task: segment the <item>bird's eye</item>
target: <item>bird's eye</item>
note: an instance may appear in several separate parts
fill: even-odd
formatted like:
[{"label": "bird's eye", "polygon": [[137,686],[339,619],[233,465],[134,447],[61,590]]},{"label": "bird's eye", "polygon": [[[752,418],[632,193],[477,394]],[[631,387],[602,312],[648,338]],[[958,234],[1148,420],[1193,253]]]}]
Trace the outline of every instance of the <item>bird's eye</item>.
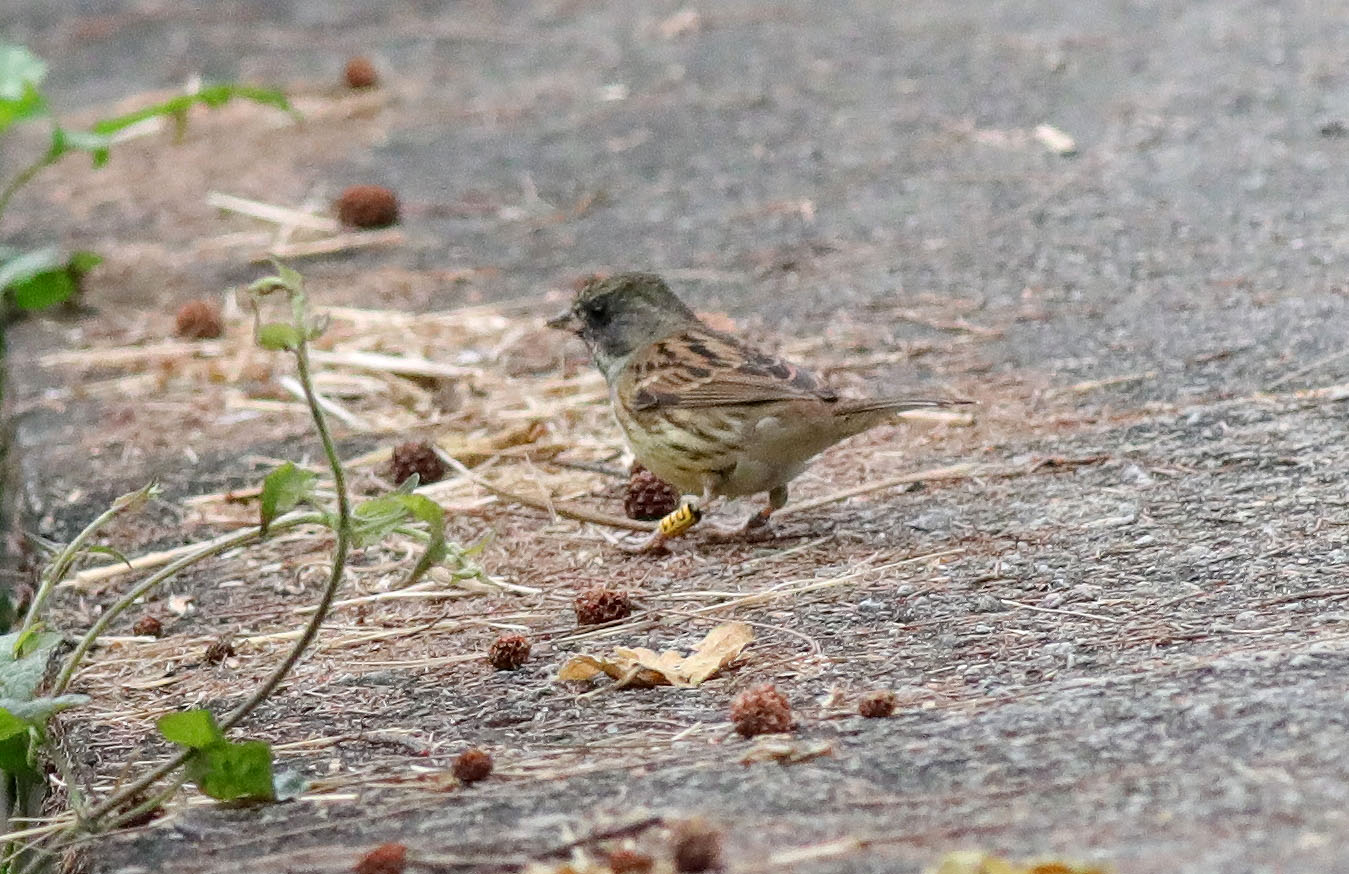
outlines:
[{"label": "bird's eye", "polygon": [[610,314],[608,305],[606,300],[601,298],[589,301],[584,304],[585,313],[589,321],[596,324],[606,324],[609,320]]}]

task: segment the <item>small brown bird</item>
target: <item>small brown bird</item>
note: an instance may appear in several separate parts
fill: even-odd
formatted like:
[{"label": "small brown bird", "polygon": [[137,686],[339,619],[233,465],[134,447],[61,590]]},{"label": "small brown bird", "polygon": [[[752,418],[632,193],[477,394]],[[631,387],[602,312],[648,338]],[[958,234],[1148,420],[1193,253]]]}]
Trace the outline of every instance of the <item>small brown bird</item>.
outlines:
[{"label": "small brown bird", "polygon": [[699,496],[662,520],[648,547],[657,547],[697,522],[701,511],[714,497],[736,498],[767,491],[769,504],[746,522],[741,532],[761,530],[788,499],[788,485],[816,454],[840,441],[882,423],[905,410],[962,404],[966,401],[890,397],[860,400],[844,399],[805,369],[767,354],[730,335],[707,327],[655,274],[625,273],[590,280],[577,294],[570,309],[547,323],[551,327],[573,331],[584,340],[610,388],[612,408],[638,462],[686,495]]}]

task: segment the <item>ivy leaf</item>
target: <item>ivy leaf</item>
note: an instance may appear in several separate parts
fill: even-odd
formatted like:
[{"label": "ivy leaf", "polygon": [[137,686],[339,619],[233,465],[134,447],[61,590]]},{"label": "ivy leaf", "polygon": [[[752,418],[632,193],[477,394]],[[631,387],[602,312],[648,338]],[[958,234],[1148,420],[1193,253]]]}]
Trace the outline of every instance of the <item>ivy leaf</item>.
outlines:
[{"label": "ivy leaf", "polygon": [[0,738],[8,737],[20,730],[31,728],[42,731],[52,716],[61,711],[85,704],[89,701],[88,696],[79,694],[66,694],[53,697],[39,697],[28,700],[0,698]]},{"label": "ivy leaf", "polygon": [[317,480],[315,473],[297,468],[292,462],[286,462],[267,475],[263,483],[261,498],[261,531],[265,533],[273,520],[279,515],[292,509],[310,495]]},{"label": "ivy leaf", "polygon": [[103,260],[92,252],[79,252],[69,255],[54,246],[10,255],[0,263],[0,287],[15,306],[23,310],[37,310],[67,301],[77,293],[82,276]]},{"label": "ivy leaf", "polygon": [[260,326],[257,330],[256,343],[263,348],[274,351],[292,351],[298,349],[302,341],[301,333],[293,326],[285,323],[277,322]]},{"label": "ivy leaf", "polygon": [[61,641],[63,635],[53,632],[36,632],[31,631],[21,634],[16,632],[0,636],[0,699],[29,701],[33,699],[46,667],[47,652]]},{"label": "ivy leaf", "polygon": [[218,743],[225,742],[212,713],[204,708],[166,714],[157,721],[157,727],[161,735],[171,742],[197,750],[203,749]]},{"label": "ivy leaf", "polygon": [[272,751],[268,743],[254,740],[235,743],[223,741],[195,751],[186,766],[186,774],[204,794],[221,801],[273,801],[277,798],[273,782]]},{"label": "ivy leaf", "polygon": [[0,132],[17,122],[40,115],[46,111],[46,103],[38,87],[46,76],[46,65],[26,48],[18,45],[0,45]]}]

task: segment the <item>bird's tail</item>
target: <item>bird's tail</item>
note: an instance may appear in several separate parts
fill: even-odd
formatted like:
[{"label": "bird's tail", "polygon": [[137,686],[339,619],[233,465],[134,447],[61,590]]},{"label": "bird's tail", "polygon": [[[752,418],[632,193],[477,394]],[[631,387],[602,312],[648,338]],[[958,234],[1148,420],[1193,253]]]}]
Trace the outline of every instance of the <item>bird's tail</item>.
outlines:
[{"label": "bird's tail", "polygon": [[879,399],[847,400],[840,401],[834,408],[835,414],[841,416],[850,416],[868,413],[899,413],[915,409],[934,408],[969,405],[975,402],[959,399],[877,398]]}]

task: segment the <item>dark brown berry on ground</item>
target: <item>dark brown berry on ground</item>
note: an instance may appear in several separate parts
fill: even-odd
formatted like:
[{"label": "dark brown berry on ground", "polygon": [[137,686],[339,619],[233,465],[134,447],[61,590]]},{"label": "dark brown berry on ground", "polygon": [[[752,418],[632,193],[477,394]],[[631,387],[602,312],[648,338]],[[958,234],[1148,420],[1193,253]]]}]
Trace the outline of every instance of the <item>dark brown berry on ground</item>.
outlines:
[{"label": "dark brown berry on ground", "polygon": [[453,765],[453,774],[460,781],[466,784],[474,783],[487,778],[491,774],[493,767],[493,759],[489,753],[479,748],[470,748],[455,758]]},{"label": "dark brown berry on ground", "polygon": [[583,625],[601,624],[626,618],[632,613],[632,606],[630,597],[626,591],[596,587],[583,592],[576,597],[574,605],[578,624]]},{"label": "dark brown berry on ground", "polygon": [[508,634],[501,636],[494,641],[489,648],[488,659],[492,666],[498,670],[505,671],[517,669],[524,664],[530,654],[531,646],[527,638],[518,634]]},{"label": "dark brown berry on ground", "polygon": [[223,319],[216,305],[207,300],[195,299],[182,304],[177,311],[175,321],[175,329],[178,336],[190,339],[212,339],[220,337],[224,330]]},{"label": "dark brown berry on ground", "polygon": [[628,482],[624,500],[624,509],[627,516],[635,520],[652,521],[661,519],[678,508],[681,497],[679,491],[643,467],[635,466]]},{"label": "dark brown berry on ground", "polygon": [[380,228],[390,226],[398,221],[399,207],[396,195],[389,188],[373,185],[355,185],[343,191],[337,202],[338,217],[342,224],[357,228]]},{"label": "dark brown berry on ground", "polygon": [[153,615],[147,614],[140,617],[133,626],[133,633],[138,636],[160,637],[163,632],[162,621]]},{"label": "dark brown berry on ground", "polygon": [[613,874],[649,874],[654,866],[654,860],[648,855],[629,849],[619,849],[610,853],[608,857],[608,867]]},{"label": "dark brown berry on ground", "polygon": [[355,874],[403,874],[407,868],[407,847],[400,843],[389,842],[378,846],[367,853],[358,861],[354,868]]},{"label": "dark brown berry on ground", "polygon": [[736,731],[746,737],[769,733],[789,732],[792,725],[792,716],[789,701],[771,684],[762,684],[739,694],[732,700],[730,716]]},{"label": "dark brown berry on ground", "polygon": [[859,701],[858,711],[861,716],[869,718],[884,718],[893,715],[896,708],[897,698],[894,692],[887,690],[878,690],[863,695]]},{"label": "dark brown berry on ground", "polygon": [[378,74],[373,63],[369,58],[362,56],[350,58],[344,69],[344,78],[348,87],[355,89],[369,88],[378,84]]},{"label": "dark brown berry on ground", "polygon": [[721,869],[721,856],[722,836],[719,830],[699,818],[678,824],[674,830],[672,852],[675,871],[690,874]]},{"label": "dark brown berry on ground", "polygon": [[237,653],[230,638],[226,637],[221,637],[212,643],[207,649],[204,656],[205,661],[209,664],[219,664],[225,661],[226,658],[232,657]]},{"label": "dark brown berry on ground", "polygon": [[421,484],[433,483],[442,479],[446,471],[445,465],[432,446],[423,442],[407,442],[394,448],[392,452],[390,471],[395,482],[400,484],[414,473],[418,474]]}]

